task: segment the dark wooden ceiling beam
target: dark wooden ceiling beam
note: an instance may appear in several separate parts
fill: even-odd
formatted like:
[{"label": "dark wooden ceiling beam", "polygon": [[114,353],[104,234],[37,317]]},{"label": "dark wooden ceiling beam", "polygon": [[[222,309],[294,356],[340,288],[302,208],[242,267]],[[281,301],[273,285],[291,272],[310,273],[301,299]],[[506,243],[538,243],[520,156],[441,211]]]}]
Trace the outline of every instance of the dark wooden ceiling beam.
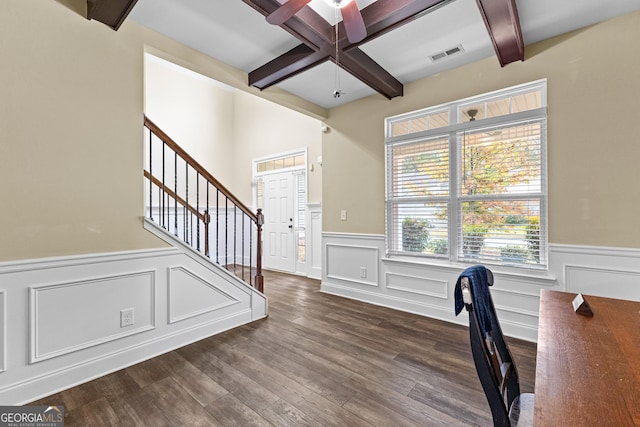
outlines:
[{"label": "dark wooden ceiling beam", "polygon": [[[263,89],[289,78],[330,59],[335,61],[336,43],[340,57],[339,65],[349,73],[389,99],[403,95],[403,84],[357,47],[365,43],[440,7],[454,0],[378,0],[361,11],[367,30],[367,37],[361,42],[353,44],[348,41],[343,23],[338,24],[338,34],[342,35],[339,40],[335,40],[334,28],[311,8],[306,6],[293,17],[280,26],[303,43],[268,63],[249,73],[249,85]],[[524,59],[524,44],[515,0],[476,0],[501,66]],[[87,0],[87,18],[98,20],[117,31],[138,0]],[[285,1],[271,0],[241,0],[265,16],[276,10]]]},{"label": "dark wooden ceiling beam", "polygon": [[[335,52],[321,51],[314,51],[305,45],[301,44],[277,58],[249,73],[249,85],[262,89],[266,88],[286,79],[294,76],[331,59],[335,62]],[[389,99],[403,95],[403,85],[394,77],[361,50],[356,48],[340,54],[340,67]]]},{"label": "dark wooden ceiling beam", "polygon": [[403,95],[403,84],[394,77],[364,52],[357,48],[341,53],[339,58],[340,66],[354,76],[370,87],[389,99]]},{"label": "dark wooden ceiling beam", "polygon": [[478,6],[488,31],[501,66],[517,61],[524,61],[524,43],[518,14],[515,0],[477,0]]},{"label": "dark wooden ceiling beam", "polygon": [[87,19],[91,20],[92,19],[103,23],[117,31],[137,2],[137,0],[87,0]]},{"label": "dark wooden ceiling beam", "polygon": [[[367,37],[360,42],[353,44],[348,41],[343,23],[338,24],[339,40],[335,41],[334,28],[307,5],[282,25],[285,30],[300,40],[303,44],[249,73],[249,85],[264,89],[330,59],[335,62],[336,43],[340,58],[338,65],[379,93],[390,99],[403,94],[403,84],[357,47],[412,21],[448,3],[453,0],[379,0],[362,9],[361,13],[367,30]],[[501,65],[524,59],[524,46],[516,7],[515,0],[476,0],[488,30]],[[277,0],[242,0],[265,16],[277,9],[282,3]]]},{"label": "dark wooden ceiling beam", "polygon": [[[302,44],[249,73],[249,85],[263,89],[296,75],[329,59],[335,60],[336,45],[334,34],[335,28],[309,7],[305,7],[282,25],[285,30],[299,39]],[[338,49],[340,57],[339,66],[384,96],[390,99],[403,94],[403,84],[366,54],[357,48],[357,44],[352,44],[348,42],[343,24],[339,24],[338,33],[343,35],[338,42]],[[450,0],[381,0],[362,10],[363,18],[368,15],[367,41],[384,33],[386,26],[396,27],[413,19],[415,15],[435,7]],[[276,0],[242,0],[257,11],[266,16],[278,8],[281,3]]]},{"label": "dark wooden ceiling beam", "polygon": [[292,77],[317,65],[328,60],[329,56],[326,52],[313,50],[305,44],[301,44],[264,65],[250,72],[248,76],[248,82],[250,86],[256,87],[262,90],[288,78]]}]

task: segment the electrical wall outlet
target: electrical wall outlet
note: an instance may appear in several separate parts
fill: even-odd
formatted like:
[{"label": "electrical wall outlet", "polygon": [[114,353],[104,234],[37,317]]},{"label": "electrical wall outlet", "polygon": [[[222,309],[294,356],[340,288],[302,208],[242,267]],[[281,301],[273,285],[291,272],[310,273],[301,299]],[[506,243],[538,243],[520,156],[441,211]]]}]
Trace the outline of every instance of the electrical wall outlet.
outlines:
[{"label": "electrical wall outlet", "polygon": [[129,326],[134,324],[134,309],[132,308],[127,308],[129,309],[124,309],[120,311],[120,321],[121,327],[124,327]]},{"label": "electrical wall outlet", "polygon": [[365,267],[361,267],[360,270],[360,278],[366,278],[367,276],[367,268]]},{"label": "electrical wall outlet", "polygon": [[340,218],[342,221],[346,221],[347,219],[347,211],[345,210],[341,210],[340,214]]}]

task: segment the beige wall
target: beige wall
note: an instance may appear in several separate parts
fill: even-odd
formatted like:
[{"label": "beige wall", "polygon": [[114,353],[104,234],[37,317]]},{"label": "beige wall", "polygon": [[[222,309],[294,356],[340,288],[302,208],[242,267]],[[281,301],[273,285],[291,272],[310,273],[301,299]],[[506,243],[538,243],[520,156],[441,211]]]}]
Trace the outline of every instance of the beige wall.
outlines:
[{"label": "beige wall", "polygon": [[[142,179],[143,57],[145,51],[232,86],[322,120],[327,111],[277,89],[260,92],[246,87],[246,74],[127,20],[117,33],[96,21],[89,21],[58,1],[3,0],[0,5],[0,179],[2,183],[0,221],[3,225],[0,261],[77,254],[142,249],[163,245],[140,227],[144,208]],[[640,63],[635,43],[640,37],[640,12],[528,47],[526,61],[500,69],[495,57],[408,85],[404,97],[389,101],[377,95],[330,111],[330,132],[323,137],[322,196],[325,231],[384,233],[384,175],[383,122],[385,117],[541,78],[549,79],[549,201],[551,242],[609,246],[640,247],[640,228],[635,227],[638,205],[640,120],[634,119],[640,109],[638,82]],[[312,185],[310,201],[318,201],[316,180]],[[348,221],[339,221],[339,210],[348,209]]]},{"label": "beige wall", "polygon": [[234,89],[209,78],[153,56],[145,54],[145,105],[144,110],[146,115],[222,183],[228,183],[232,181],[233,140],[234,136],[233,121],[233,110]]},{"label": "beige wall", "polygon": [[[317,119],[243,91],[237,90],[196,73],[148,54],[145,63],[145,111],[148,117],[169,135],[247,205],[251,206],[253,200],[252,187],[252,163],[254,159],[306,148],[310,163],[316,162],[321,153],[321,122]],[[322,171],[315,163],[314,172],[308,172],[309,194],[307,199],[311,202],[321,202]]]},{"label": "beige wall", "polygon": [[142,182],[140,178],[142,121],[142,57],[140,44],[122,43],[122,37],[114,37],[107,27],[88,22],[56,2],[26,2],[10,0],[0,3],[0,81],[0,139],[0,180],[3,184],[1,222],[4,226],[0,255],[1,260],[141,248],[161,245],[142,229],[140,219],[142,212]]},{"label": "beige wall", "polygon": [[[323,184],[323,230],[331,232],[384,233],[384,159],[383,126],[386,117],[543,78],[548,78],[548,143],[550,243],[629,247],[640,248],[640,228],[636,225],[640,206],[640,140],[640,122],[637,118],[640,107],[640,54],[635,45],[640,36],[640,12],[629,15],[527,47],[525,61],[501,68],[494,57],[407,85],[404,97],[388,101],[377,95],[331,110],[327,123],[333,130],[323,138],[324,179]],[[348,210],[348,221],[340,221],[339,213],[342,208]]]},{"label": "beige wall", "polygon": [[[308,202],[313,203],[320,203],[322,193],[322,169],[316,162],[322,151],[321,122],[314,118],[310,117],[268,101],[243,92],[237,92],[235,98],[235,112],[234,116],[235,124],[235,151],[234,162],[236,170],[234,179],[236,183],[246,182],[247,178],[252,176],[251,163],[253,159],[300,149],[307,149],[308,159],[309,164],[314,164],[314,172],[307,171],[308,181]],[[241,188],[235,188],[242,200],[251,200],[251,188],[245,185]]]},{"label": "beige wall", "polygon": [[[278,102],[319,118],[327,114],[325,110],[277,89],[261,92],[246,87],[247,75],[128,20],[117,33],[97,21],[90,21],[60,2],[46,1],[3,0],[0,5],[0,180],[2,184],[0,218],[3,230],[0,246],[0,261],[90,253],[132,250],[163,246],[161,242],[144,230],[141,224],[144,209],[142,172],[143,158],[142,132],[143,114],[143,56],[146,51],[235,87]],[[64,4],[83,5],[80,0]]]}]

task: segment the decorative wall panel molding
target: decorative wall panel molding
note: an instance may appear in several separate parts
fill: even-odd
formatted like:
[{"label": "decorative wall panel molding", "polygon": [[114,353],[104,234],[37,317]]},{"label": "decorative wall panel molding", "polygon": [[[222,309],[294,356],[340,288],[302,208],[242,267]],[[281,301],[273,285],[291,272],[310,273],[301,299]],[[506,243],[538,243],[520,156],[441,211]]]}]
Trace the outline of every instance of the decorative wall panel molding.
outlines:
[{"label": "decorative wall panel molding", "polygon": [[385,236],[378,234],[366,234],[354,233],[332,232],[323,232],[323,236],[331,241],[336,240],[352,241],[356,240],[361,242],[366,241],[385,242]]},{"label": "decorative wall panel molding", "polygon": [[[267,313],[266,297],[210,261],[179,246],[160,249],[52,258],[0,263],[0,283],[5,289],[0,291],[0,348],[0,366],[7,369],[0,375],[0,405],[22,405],[62,390],[210,336],[265,317]],[[180,292],[191,290],[201,296],[198,286],[205,288],[205,292],[213,289],[198,282],[195,277],[217,289],[217,302],[211,311],[173,323],[169,323],[169,283],[170,267],[174,268],[174,284]],[[121,326],[121,310],[133,309],[133,325]],[[192,314],[194,307],[178,303],[179,314]],[[237,302],[228,305],[221,300],[225,294]],[[193,281],[183,286],[178,282]],[[176,265],[181,268],[176,277]]]},{"label": "decorative wall panel molding", "polygon": [[[439,261],[410,257],[386,257],[385,237],[381,235],[361,235],[350,233],[323,233],[324,252],[327,256],[321,290],[329,293],[465,325],[468,319],[463,315],[456,317],[454,313],[453,291],[458,276],[469,264],[449,264]],[[640,300],[640,250],[635,249],[594,247],[551,244],[549,252],[549,269],[544,271],[533,270],[529,271],[490,265],[496,279],[496,285],[491,290],[504,332],[508,335],[532,341],[537,340],[537,332],[540,289],[590,293],[612,297]],[[384,283],[364,287],[357,276],[357,269],[364,260],[371,263],[373,256],[377,257],[377,268]]]},{"label": "decorative wall panel molding", "polygon": [[7,349],[6,334],[7,317],[6,315],[7,311],[6,292],[5,290],[0,290],[0,374],[6,370],[6,353]]},{"label": "decorative wall panel molding", "polygon": [[446,280],[425,279],[424,277],[404,274],[392,273],[387,272],[385,276],[386,278],[386,288],[403,292],[411,293],[419,295],[434,297],[444,299],[448,299],[448,289],[449,285]]},{"label": "decorative wall panel molding", "polygon": [[378,281],[378,261],[380,258],[379,248],[374,246],[366,246],[357,244],[347,245],[349,244],[327,243],[325,246],[325,265],[327,278],[340,281],[375,287],[379,286]]},{"label": "decorative wall panel molding", "polygon": [[507,312],[507,311],[519,313],[528,316],[536,317],[536,326],[539,306],[539,290],[543,287],[538,287],[538,292],[528,292],[522,291],[513,287],[520,284],[511,282],[511,289],[504,289],[495,287],[491,288],[492,297],[497,310]]},{"label": "decorative wall panel molding", "polygon": [[[150,330],[155,328],[155,301],[156,287],[154,270],[137,272],[87,279],[75,282],[30,286],[30,362],[34,363]],[[121,326],[121,310],[132,309],[134,316],[133,325]]]},{"label": "decorative wall panel molding", "polygon": [[169,323],[172,323],[215,311],[240,303],[239,299],[221,289],[214,284],[181,266],[179,267],[170,267],[168,277],[169,282],[168,286],[169,290]]},{"label": "decorative wall panel molding", "polygon": [[560,289],[570,292],[614,298],[634,300],[640,300],[640,249],[565,245],[552,244],[550,248],[550,268],[558,273]]},{"label": "decorative wall panel molding", "polygon": [[566,290],[569,292],[623,299],[628,299],[640,301],[640,271],[636,270],[628,270],[604,268],[582,265],[571,265],[567,264],[565,267],[565,274]]},{"label": "decorative wall panel molding", "polygon": [[640,249],[634,248],[621,248],[611,247],[589,246],[554,244],[549,244],[550,252],[558,254],[562,253],[572,255],[582,255],[602,257],[611,257],[620,259],[625,258],[631,258],[640,259]]}]

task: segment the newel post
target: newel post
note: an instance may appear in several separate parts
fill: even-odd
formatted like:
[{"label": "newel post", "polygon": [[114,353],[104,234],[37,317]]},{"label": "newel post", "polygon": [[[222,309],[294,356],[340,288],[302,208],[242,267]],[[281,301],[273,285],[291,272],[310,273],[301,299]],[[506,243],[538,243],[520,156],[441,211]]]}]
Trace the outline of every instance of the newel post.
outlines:
[{"label": "newel post", "polygon": [[264,223],[264,216],[262,212],[262,209],[258,209],[256,217],[257,233],[256,256],[256,266],[255,287],[258,291],[263,292],[264,283],[264,279],[262,273],[262,227]]}]

